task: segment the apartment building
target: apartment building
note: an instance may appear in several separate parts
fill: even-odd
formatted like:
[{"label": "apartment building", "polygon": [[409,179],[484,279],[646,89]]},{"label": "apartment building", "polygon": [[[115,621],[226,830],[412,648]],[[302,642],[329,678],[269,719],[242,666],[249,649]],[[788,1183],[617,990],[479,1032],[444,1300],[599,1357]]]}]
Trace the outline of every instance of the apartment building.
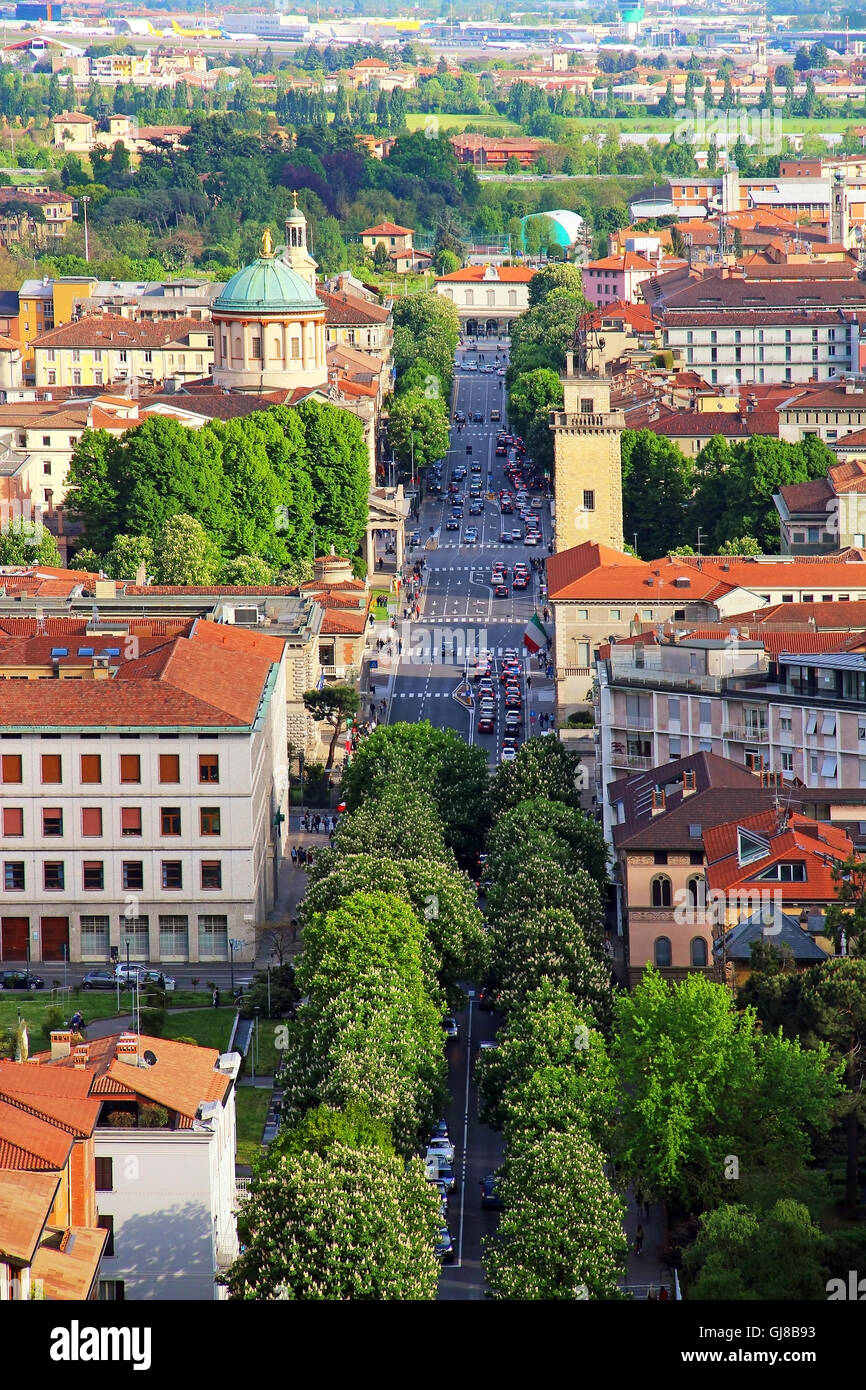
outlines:
[{"label": "apartment building", "polygon": [[127,949],[134,960],[169,961],[227,960],[229,938],[242,940],[241,958],[254,957],[256,928],[270,909],[285,838],[278,815],[286,804],[286,670],[282,640],[227,624],[196,621],[187,636],[92,631],[86,637],[6,636],[0,641],[0,799],[3,878],[0,887],[0,956],[5,960],[108,961],[112,947]]},{"label": "apartment building", "polygon": [[26,186],[0,186],[0,246],[18,245],[27,238],[35,245],[47,247],[64,237],[73,219],[73,199],[63,191],[55,191],[46,187]]},{"label": "apartment building", "polygon": [[225,1289],[216,1280],[238,1253],[235,1217],[235,1088],[241,1056],[130,1032],[76,1044],[68,1029],[51,1033],[51,1050],[18,1062],[0,1060],[0,1302],[13,1298],[203,1301],[225,1298]]},{"label": "apartment building", "polygon": [[510,158],[516,158],[522,169],[531,167],[548,146],[548,141],[526,137],[513,137],[497,138],[482,134],[465,133],[449,137],[459,163],[472,165],[477,168],[504,168]]},{"label": "apartment building", "polygon": [[639,287],[647,280],[658,274],[658,264],[630,250],[587,262],[582,271],[584,295],[590,303],[602,308],[622,301],[633,305],[639,303]]},{"label": "apartment building", "polygon": [[337,345],[354,347],[360,350],[368,351],[386,361],[390,361],[393,330],[391,310],[362,297],[353,295],[342,289],[332,292],[317,287],[317,294],[326,311],[326,347]]},{"label": "apartment building", "polygon": [[197,380],[211,374],[214,360],[213,325],[190,319],[164,322],[135,321],[111,314],[90,315],[45,332],[32,341],[33,377],[36,387],[97,387],[125,381],[155,382]]},{"label": "apartment building", "polygon": [[[781,781],[833,796],[827,819],[843,821],[846,800],[864,801],[866,788],[866,635],[776,632],[704,635],[699,630],[672,638],[646,638],[602,648],[595,664],[598,678],[594,693],[599,801],[604,801],[604,789],[624,770],[645,770],[694,752],[714,753],[754,770],[776,774]],[[612,809],[605,805],[604,818],[609,826]]]},{"label": "apartment building", "polygon": [[[691,972],[715,973],[714,948],[727,929],[767,907],[811,915],[833,898],[833,884],[823,853],[831,846],[835,858],[854,848],[845,828],[808,818],[799,808],[810,794],[796,787],[782,791],[776,780],[714,753],[696,752],[616,780],[608,786],[614,883],[620,933],[625,937],[629,984],[634,985],[649,963],[672,982]],[[816,933],[803,935],[805,956],[823,959],[829,944]],[[803,866],[782,870],[782,863]]]},{"label": "apartment building", "polygon": [[[780,550],[785,555],[812,555],[837,553],[850,547],[863,548],[866,544],[866,453],[863,458],[853,457],[829,469],[826,478],[814,479],[807,483],[782,486],[773,499],[780,518]],[[858,434],[866,441],[866,431],[860,431],[847,437],[854,440]]]}]

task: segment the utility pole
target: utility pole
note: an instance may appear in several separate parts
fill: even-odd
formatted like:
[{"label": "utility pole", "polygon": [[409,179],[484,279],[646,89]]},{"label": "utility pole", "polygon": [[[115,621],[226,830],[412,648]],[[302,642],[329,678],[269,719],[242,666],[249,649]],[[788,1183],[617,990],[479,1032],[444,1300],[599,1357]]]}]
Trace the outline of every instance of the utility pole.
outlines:
[{"label": "utility pole", "polygon": [[89,264],[89,233],[88,228],[87,205],[89,201],[89,195],[83,195],[81,199],[83,205],[84,221],[84,258]]}]

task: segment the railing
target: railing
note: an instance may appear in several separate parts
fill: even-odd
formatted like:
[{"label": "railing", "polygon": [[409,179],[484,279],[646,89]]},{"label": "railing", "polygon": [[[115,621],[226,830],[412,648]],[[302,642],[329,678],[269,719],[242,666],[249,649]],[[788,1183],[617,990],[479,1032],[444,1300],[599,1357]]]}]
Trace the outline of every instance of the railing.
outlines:
[{"label": "railing", "polygon": [[578,429],[583,428],[605,428],[609,423],[607,418],[604,414],[580,413],[569,414],[562,412],[552,412],[552,424],[554,428]]},{"label": "railing", "polygon": [[747,726],[735,726],[723,731],[723,738],[742,742],[769,743],[769,731],[766,727],[754,728]]},{"label": "railing", "polygon": [[623,767],[633,770],[648,770],[653,764],[651,757],[647,757],[618,753],[613,753],[611,759],[612,766]]},{"label": "railing", "polygon": [[649,730],[653,728],[653,720],[651,716],[639,715],[630,714],[626,713],[623,723],[625,728],[643,730]]},{"label": "railing", "polygon": [[665,674],[659,670],[646,667],[624,666],[617,665],[608,671],[608,683],[613,686],[623,683],[631,683],[650,686],[654,688],[712,693],[722,693],[724,678],[715,676],[704,676],[686,673],[678,674]]},{"label": "railing", "polygon": [[567,676],[588,677],[591,673],[591,667],[575,666],[565,666],[558,668],[561,674]]}]

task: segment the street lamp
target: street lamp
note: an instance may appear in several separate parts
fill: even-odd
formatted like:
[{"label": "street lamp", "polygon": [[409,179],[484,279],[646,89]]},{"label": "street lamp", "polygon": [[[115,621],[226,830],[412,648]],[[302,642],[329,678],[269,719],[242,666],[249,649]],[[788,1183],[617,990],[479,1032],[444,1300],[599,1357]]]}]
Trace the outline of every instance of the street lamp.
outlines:
[{"label": "street lamp", "polygon": [[228,944],[230,955],[230,984],[233,997],[235,992],[234,985],[234,952],[241,949],[243,944],[240,940],[229,937]]}]

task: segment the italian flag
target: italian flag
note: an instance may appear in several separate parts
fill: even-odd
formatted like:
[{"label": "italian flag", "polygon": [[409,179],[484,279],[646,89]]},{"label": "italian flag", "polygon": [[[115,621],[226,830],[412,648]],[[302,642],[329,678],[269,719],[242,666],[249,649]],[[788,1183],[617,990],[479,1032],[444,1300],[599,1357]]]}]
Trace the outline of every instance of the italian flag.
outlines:
[{"label": "italian flag", "polygon": [[535,612],[524,630],[523,643],[533,654],[548,644],[549,635]]}]

